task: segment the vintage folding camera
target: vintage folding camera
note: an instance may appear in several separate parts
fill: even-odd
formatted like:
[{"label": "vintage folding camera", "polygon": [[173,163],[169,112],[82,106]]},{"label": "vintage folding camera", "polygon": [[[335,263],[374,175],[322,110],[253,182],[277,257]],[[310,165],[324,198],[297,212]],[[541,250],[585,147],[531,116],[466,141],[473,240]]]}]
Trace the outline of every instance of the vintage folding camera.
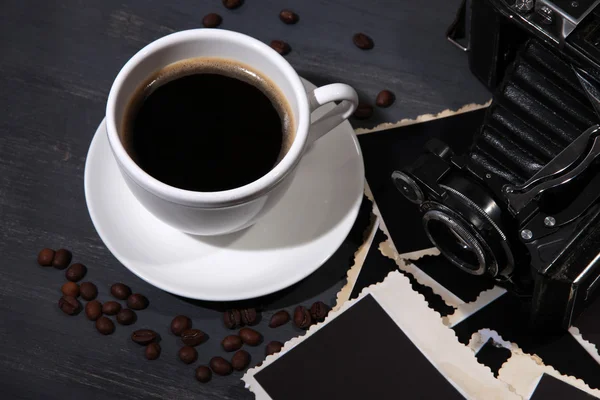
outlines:
[{"label": "vintage folding camera", "polygon": [[456,155],[447,145],[439,141],[430,142],[418,160],[402,170],[393,172],[392,178],[398,189],[407,199],[419,205],[426,234],[443,255],[459,268],[471,274],[491,277],[529,302],[532,328],[551,330],[567,329],[582,310],[595,297],[600,280],[600,73],[600,0],[465,0],[448,33],[448,39],[468,55],[471,70],[494,94],[479,132],[455,132],[474,136],[468,154]]}]

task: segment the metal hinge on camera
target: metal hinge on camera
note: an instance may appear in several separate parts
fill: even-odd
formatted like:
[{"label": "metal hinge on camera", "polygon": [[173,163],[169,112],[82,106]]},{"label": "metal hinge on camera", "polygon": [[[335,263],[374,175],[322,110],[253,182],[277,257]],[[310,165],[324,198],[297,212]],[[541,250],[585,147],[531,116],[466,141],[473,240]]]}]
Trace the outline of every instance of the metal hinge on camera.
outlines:
[{"label": "metal hinge on camera", "polygon": [[517,214],[521,211],[529,204],[545,191],[568,183],[585,171],[600,154],[600,125],[594,125],[584,132],[552,160],[547,164],[525,183],[521,185],[506,185],[502,189],[511,210]]}]

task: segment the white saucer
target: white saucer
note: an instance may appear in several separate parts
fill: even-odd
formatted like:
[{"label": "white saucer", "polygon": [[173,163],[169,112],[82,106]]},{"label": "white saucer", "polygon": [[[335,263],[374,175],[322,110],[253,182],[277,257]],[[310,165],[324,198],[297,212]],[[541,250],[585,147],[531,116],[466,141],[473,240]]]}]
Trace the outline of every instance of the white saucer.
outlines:
[{"label": "white saucer", "polygon": [[[151,214],[134,198],[122,178],[110,149],[104,120],[98,128],[90,146],[85,167],[85,192],[88,209],[95,228],[107,247],[119,261],[136,275],[153,285],[166,291],[189,298],[218,301],[240,300],[270,294],[298,282],[316,270],[336,251],[348,234],[356,218],[362,198],[364,186],[364,166],[358,141],[351,126],[347,121],[322,138],[309,149],[301,161],[290,187],[278,204],[255,225],[243,231],[219,237],[201,237],[185,234],[166,225]],[[334,106],[330,106],[315,113],[323,113]],[[304,81],[307,90],[315,87]]]}]

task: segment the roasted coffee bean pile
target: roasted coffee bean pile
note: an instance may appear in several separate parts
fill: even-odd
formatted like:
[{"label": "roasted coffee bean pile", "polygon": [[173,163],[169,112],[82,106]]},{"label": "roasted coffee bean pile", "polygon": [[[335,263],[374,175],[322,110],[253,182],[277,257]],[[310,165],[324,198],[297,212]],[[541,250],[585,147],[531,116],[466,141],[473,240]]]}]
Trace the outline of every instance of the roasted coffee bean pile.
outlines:
[{"label": "roasted coffee bean pile", "polygon": [[[140,294],[131,294],[131,288],[121,283],[116,283],[111,288],[111,294],[119,300],[126,300],[128,308],[123,308],[118,301],[108,301],[103,304],[96,299],[98,292],[97,286],[91,282],[79,282],[84,278],[88,271],[86,266],[81,263],[75,263],[69,266],[72,259],[72,253],[66,249],[53,250],[45,247],[39,253],[37,259],[39,265],[46,267],[52,266],[61,270],[66,268],[65,277],[67,281],[61,287],[62,296],[58,302],[58,307],[67,315],[78,315],[83,308],[88,320],[94,321],[97,331],[104,335],[111,335],[115,330],[115,324],[108,316],[116,316],[117,322],[122,325],[132,325],[138,318],[132,309],[139,310],[145,309],[149,303],[146,297]],[[87,301],[84,308],[78,298]]]},{"label": "roasted coffee bean pile", "polygon": [[[61,288],[62,296],[57,304],[66,315],[77,315],[83,310],[88,320],[93,321],[98,332],[103,335],[112,335],[115,331],[116,327],[112,317],[121,325],[133,325],[137,319],[136,311],[142,310],[148,307],[149,301],[144,295],[132,292],[131,288],[123,283],[115,283],[110,288],[110,294],[119,301],[112,300],[102,303],[96,299],[98,292],[97,286],[91,282],[79,282],[86,276],[88,268],[80,262],[69,266],[65,273],[66,281]],[[206,365],[200,365],[195,370],[195,376],[198,381],[204,383],[209,382],[213,375],[228,376],[234,371],[244,371],[250,365],[251,356],[242,346],[258,347],[264,343],[264,337],[259,331],[250,327],[260,324],[262,314],[254,308],[228,309],[223,314],[223,323],[226,328],[238,332],[226,335],[220,340],[224,352],[233,353],[230,360],[220,356],[215,356],[209,359]],[[176,315],[170,323],[170,331],[174,336],[179,337],[182,344],[178,352],[178,358],[185,364],[191,365],[199,359],[198,347],[207,341],[208,337],[202,330],[193,327],[192,319],[184,315]],[[319,301],[312,304],[310,308],[299,306],[294,310],[293,321],[295,326],[301,329],[307,329],[313,324],[324,320],[330,309],[325,303]],[[145,328],[132,331],[131,340],[144,348],[144,355],[147,360],[156,360],[161,357],[160,334],[154,330]],[[64,248],[57,251],[50,249],[42,249],[38,255],[38,264],[46,267],[53,266],[58,269],[65,269],[71,261],[72,253]],[[279,328],[293,319],[285,309],[273,313],[268,323],[269,328]],[[278,341],[270,341],[264,348],[265,357],[280,352],[284,344]],[[83,307],[78,298],[84,299],[87,303]]]}]

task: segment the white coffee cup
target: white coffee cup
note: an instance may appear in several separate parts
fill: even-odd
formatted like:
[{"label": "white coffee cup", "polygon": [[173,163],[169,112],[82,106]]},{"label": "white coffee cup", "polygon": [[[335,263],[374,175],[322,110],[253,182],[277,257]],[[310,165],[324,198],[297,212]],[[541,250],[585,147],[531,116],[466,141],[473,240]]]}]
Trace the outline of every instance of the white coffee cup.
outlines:
[{"label": "white coffee cup", "polygon": [[[109,142],[123,177],[131,191],[144,207],[165,223],[184,232],[199,235],[218,235],[234,232],[252,225],[277,202],[289,185],[295,170],[308,145],[337,126],[352,114],[358,103],[357,93],[350,86],[338,83],[323,86],[307,94],[297,73],[282,56],[265,44],[244,34],[218,29],[195,29],[171,34],[155,41],[143,48],[126,63],[117,76],[111,88],[107,102],[106,121]],[[129,155],[122,143],[120,133],[126,107],[139,85],[155,72],[174,62],[194,57],[217,57],[234,60],[247,65],[271,79],[282,92],[290,106],[296,125],[295,138],[284,158],[268,173],[255,181],[234,189],[217,192],[198,192],[180,189],[166,184],[154,178],[142,170]],[[342,102],[323,117],[311,124],[310,117],[312,111],[323,105],[335,101]]]}]

